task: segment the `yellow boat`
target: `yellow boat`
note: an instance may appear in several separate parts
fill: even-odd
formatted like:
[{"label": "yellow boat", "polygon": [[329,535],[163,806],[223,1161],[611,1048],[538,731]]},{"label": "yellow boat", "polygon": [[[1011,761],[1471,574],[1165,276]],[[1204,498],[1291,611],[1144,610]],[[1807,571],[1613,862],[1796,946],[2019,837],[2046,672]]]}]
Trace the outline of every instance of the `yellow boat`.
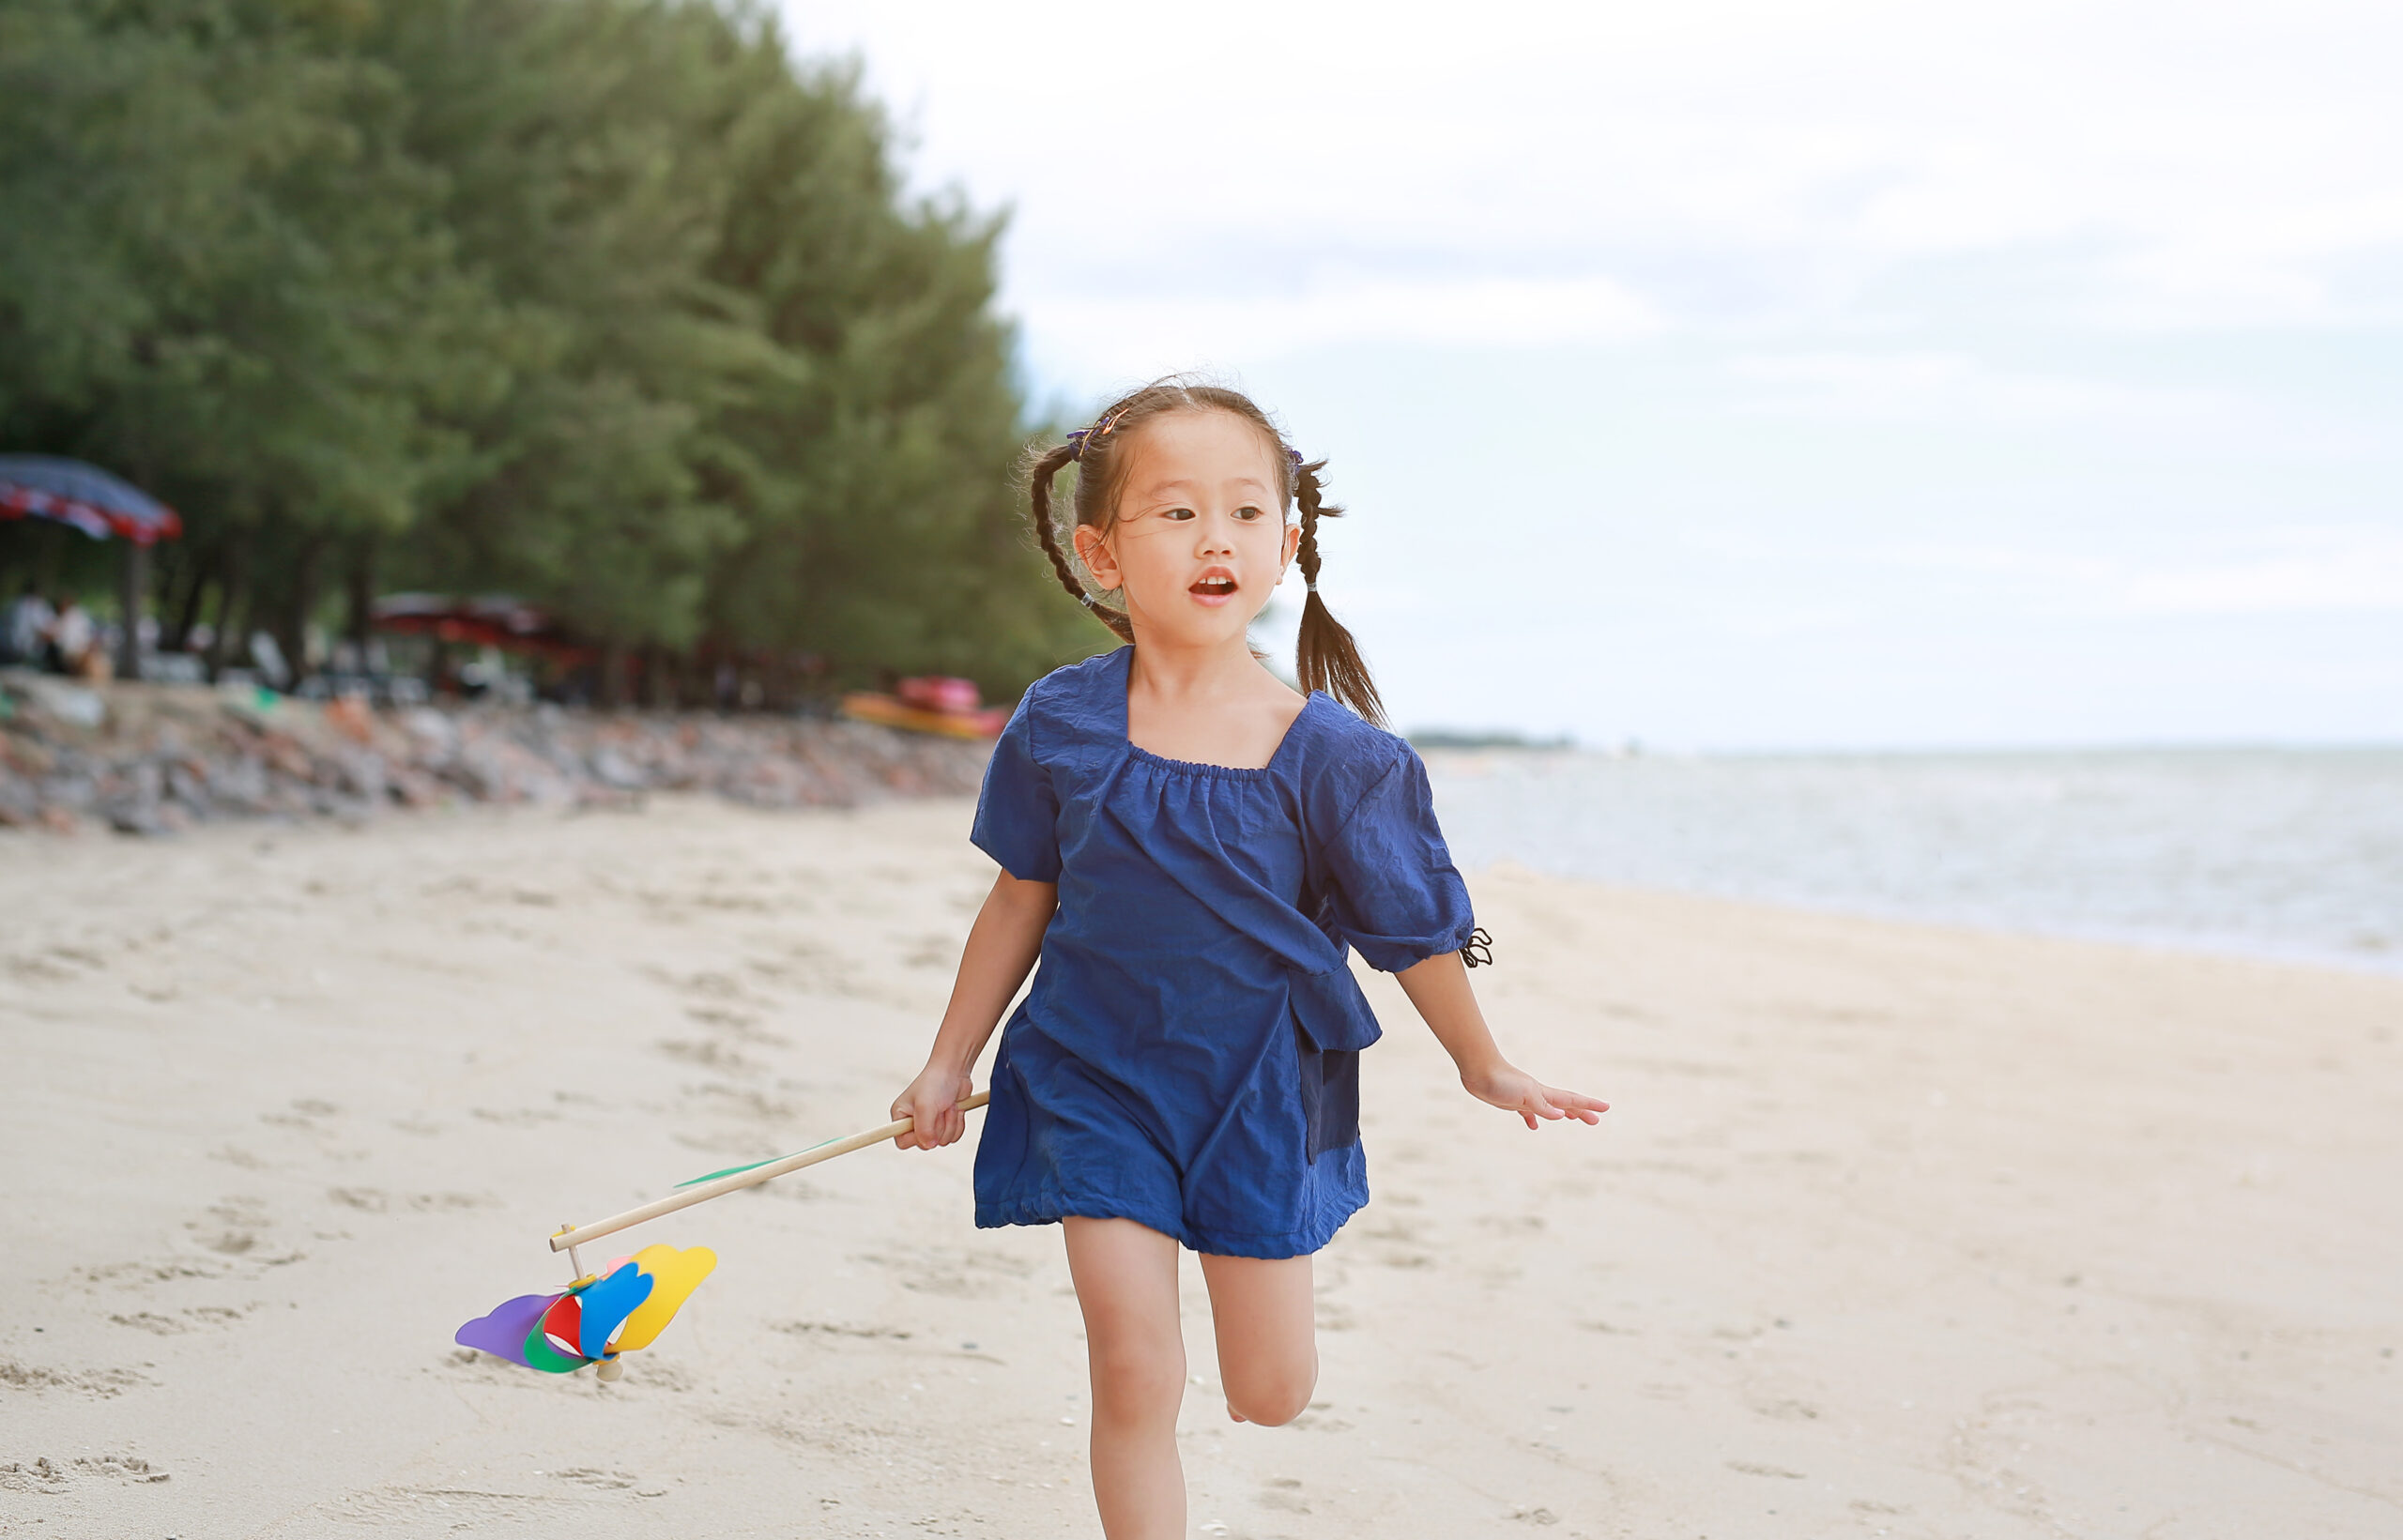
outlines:
[{"label": "yellow boat", "polygon": [[913,706],[891,694],[856,691],[840,697],[839,713],[850,719],[904,729],[962,739],[987,740],[998,737],[1009,718],[1006,709],[986,709],[968,711],[936,711]]}]

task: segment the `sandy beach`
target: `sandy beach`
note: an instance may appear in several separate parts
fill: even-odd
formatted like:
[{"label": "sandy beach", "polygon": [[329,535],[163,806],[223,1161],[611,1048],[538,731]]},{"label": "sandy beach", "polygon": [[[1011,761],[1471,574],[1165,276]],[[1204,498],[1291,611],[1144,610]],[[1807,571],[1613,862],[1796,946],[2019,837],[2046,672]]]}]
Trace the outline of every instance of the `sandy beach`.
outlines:
[{"label": "sandy beach", "polygon": [[[1056,1232],[971,1227],[968,1145],[931,1156],[876,1149],[654,1223],[628,1239],[714,1247],[721,1266],[618,1385],[540,1375],[452,1347],[452,1330],[507,1298],[570,1281],[543,1236],[662,1194],[682,1178],[874,1124],[921,1059],[989,866],[967,843],[964,800],[786,815],[666,798],[641,814],[465,811],[344,828],[208,828],[169,842],[0,838],[0,1147],[17,1283],[0,1328],[0,1532],[71,1536],[569,1535],[1092,1535],[1081,1340]],[[1364,1120],[1374,1200],[1321,1258],[1319,1398],[1293,1428],[1233,1426],[1213,1392],[1206,1301],[1186,1263],[1192,1369],[1183,1432],[1198,1534],[1234,1536],[2395,1536],[2403,1520],[2403,979],[1852,919],[1565,882],[1506,868],[1471,875],[1498,965],[1476,977],[1506,1047],[1536,1072],[1614,1101],[1601,1128],[1524,1129],[1465,1098],[1391,982],[1371,976],[1388,1040],[1367,1057]]]}]

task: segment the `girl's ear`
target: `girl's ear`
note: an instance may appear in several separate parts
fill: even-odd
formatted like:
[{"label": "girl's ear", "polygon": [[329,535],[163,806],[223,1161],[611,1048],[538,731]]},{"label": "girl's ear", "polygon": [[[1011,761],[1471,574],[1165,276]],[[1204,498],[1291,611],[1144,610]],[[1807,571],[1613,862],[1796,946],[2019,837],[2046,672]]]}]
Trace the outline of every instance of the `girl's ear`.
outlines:
[{"label": "girl's ear", "polygon": [[1072,540],[1078,557],[1106,591],[1123,588],[1123,577],[1115,556],[1105,536],[1094,526],[1079,525],[1073,529]]},{"label": "girl's ear", "polygon": [[1280,559],[1278,584],[1282,583],[1286,571],[1293,561],[1301,537],[1300,527],[1297,521],[1286,525],[1283,534]]}]

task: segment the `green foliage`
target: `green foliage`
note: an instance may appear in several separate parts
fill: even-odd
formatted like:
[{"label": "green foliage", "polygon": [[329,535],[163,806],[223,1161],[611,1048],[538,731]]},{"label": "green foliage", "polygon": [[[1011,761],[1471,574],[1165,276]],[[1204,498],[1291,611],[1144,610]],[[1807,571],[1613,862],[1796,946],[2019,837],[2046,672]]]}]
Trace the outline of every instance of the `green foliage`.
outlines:
[{"label": "green foliage", "polygon": [[179,0],[117,5],[14,0],[0,26],[0,330],[10,359],[0,401],[12,441],[37,439],[124,467],[174,498],[252,522],[271,514],[327,528],[406,526],[420,466],[442,450],[419,411],[451,386],[446,332],[472,320],[473,294],[449,269],[446,236],[431,218],[437,177],[399,152],[395,134],[406,107],[395,81],[365,61],[327,51],[329,20],[297,5],[287,10]]},{"label": "green foliage", "polygon": [[993,289],[998,220],[904,194],[886,122],[848,67],[794,65],[770,22],[735,0],[9,0],[0,10],[0,447],[76,454],[126,472],[183,510],[191,531],[172,566],[186,596],[296,633],[337,570],[383,584],[517,592],[615,647],[825,657],[838,679],[889,669],[966,672],[1000,693],[1094,642],[1023,541],[1010,470],[1028,426]]}]

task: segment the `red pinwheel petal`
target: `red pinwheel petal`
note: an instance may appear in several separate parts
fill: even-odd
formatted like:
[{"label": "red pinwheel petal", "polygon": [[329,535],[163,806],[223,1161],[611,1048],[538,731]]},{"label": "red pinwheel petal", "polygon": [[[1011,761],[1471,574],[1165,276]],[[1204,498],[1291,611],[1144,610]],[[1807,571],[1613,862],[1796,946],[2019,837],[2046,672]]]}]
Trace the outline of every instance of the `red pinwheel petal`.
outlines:
[{"label": "red pinwheel petal", "polygon": [[559,1298],[543,1316],[542,1325],[543,1334],[557,1350],[566,1355],[581,1358],[579,1340],[581,1328],[582,1304],[580,1294],[572,1293]]}]

